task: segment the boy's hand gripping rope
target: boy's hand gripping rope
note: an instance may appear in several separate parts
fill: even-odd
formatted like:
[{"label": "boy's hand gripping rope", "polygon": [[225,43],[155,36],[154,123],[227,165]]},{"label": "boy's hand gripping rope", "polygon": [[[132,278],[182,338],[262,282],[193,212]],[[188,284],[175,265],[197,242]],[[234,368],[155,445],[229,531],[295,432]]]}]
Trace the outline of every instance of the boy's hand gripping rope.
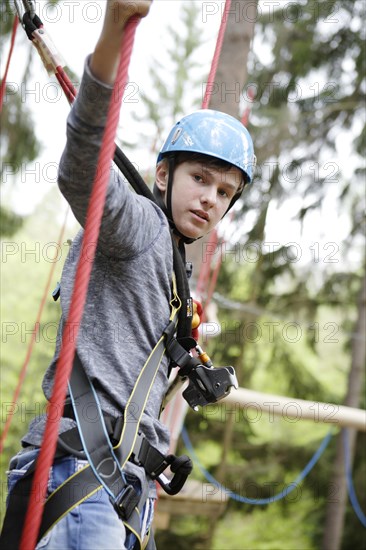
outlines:
[{"label": "boy's hand gripping rope", "polygon": [[48,417],[33,483],[30,504],[28,508],[21,540],[20,549],[24,550],[35,549],[47,487],[49,471],[51,467],[56,448],[60,419],[62,415],[67,383],[71,373],[78,331],[82,317],[92,266],[94,259],[109,178],[110,165],[115,149],[114,141],[116,133],[125,85],[127,80],[128,68],[132,51],[136,28],[140,19],[133,16],[127,23],[121,47],[122,54],[120,60],[117,76],[106,122],[106,127],[101,146],[95,180],[90,198],[84,232],[84,239],[76,274],[69,314],[64,330],[60,355],[57,365],[53,392],[50,400]]}]

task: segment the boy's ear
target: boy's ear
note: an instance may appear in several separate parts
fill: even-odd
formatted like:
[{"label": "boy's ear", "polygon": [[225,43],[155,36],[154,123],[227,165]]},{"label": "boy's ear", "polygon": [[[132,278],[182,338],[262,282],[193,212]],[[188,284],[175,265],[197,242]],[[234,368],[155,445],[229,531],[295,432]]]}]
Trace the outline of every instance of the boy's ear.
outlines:
[{"label": "boy's ear", "polygon": [[155,180],[156,184],[160,191],[164,193],[166,192],[168,183],[169,173],[168,166],[168,162],[164,159],[158,163],[156,167]]}]

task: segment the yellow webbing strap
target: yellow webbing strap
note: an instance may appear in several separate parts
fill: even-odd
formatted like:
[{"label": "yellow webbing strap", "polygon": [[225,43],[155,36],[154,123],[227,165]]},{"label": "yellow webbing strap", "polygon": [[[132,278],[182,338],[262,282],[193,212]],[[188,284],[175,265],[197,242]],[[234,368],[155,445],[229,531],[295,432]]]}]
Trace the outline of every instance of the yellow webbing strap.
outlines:
[{"label": "yellow webbing strap", "polygon": [[[152,387],[162,359],[166,351],[166,347],[164,343],[165,338],[165,334],[163,334],[150,354],[141,371],[137,379],[132,392],[127,402],[124,414],[124,422],[120,440],[114,449],[120,449],[119,455],[121,467],[123,469],[133,450],[137,438],[139,425]],[[174,322],[176,327],[178,320],[178,314],[181,307],[181,301],[178,296],[177,292],[175,275],[172,283],[173,296],[170,302],[171,309],[170,322]],[[158,352],[158,364],[153,376],[148,376],[148,370],[152,357]],[[147,391],[144,378],[149,378],[150,382]],[[136,408],[139,414],[135,419]]]}]

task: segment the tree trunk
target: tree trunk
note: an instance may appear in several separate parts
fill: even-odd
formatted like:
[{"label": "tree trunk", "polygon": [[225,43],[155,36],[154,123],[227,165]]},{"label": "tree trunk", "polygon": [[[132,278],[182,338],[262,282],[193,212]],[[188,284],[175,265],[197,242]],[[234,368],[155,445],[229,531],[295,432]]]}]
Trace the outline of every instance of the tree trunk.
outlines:
[{"label": "tree trunk", "polygon": [[[248,56],[254,34],[254,27],[257,16],[257,0],[233,0],[231,4],[223,43],[209,105],[210,109],[219,110],[237,118],[241,118],[241,109],[240,102],[243,96],[243,91],[248,80],[247,64]],[[210,234],[187,247],[187,257],[194,265],[192,288],[197,280],[203,262],[209,261],[220,248],[210,244]]]},{"label": "tree trunk", "polygon": [[[231,5],[219,62],[210,100],[209,108],[230,114],[236,118],[241,118],[240,105],[243,90],[247,82],[247,61],[252,39],[254,34],[254,25],[257,13],[256,3],[251,0],[233,0]],[[207,269],[207,263],[217,258],[218,254],[222,253],[222,249],[218,243],[215,235],[209,235],[187,247],[187,258],[194,264],[194,272],[192,288],[196,284],[202,269]],[[226,460],[232,443],[233,424],[230,420],[223,443],[223,452],[221,465],[222,471],[219,477],[225,472]],[[212,518],[207,535],[207,539],[205,543],[205,548],[211,548],[217,522],[217,518]],[[201,289],[199,300],[205,297],[206,289]]]},{"label": "tree trunk", "polygon": [[243,90],[247,82],[247,61],[254,33],[254,25],[257,15],[257,2],[250,0],[233,0],[231,3],[224,40],[211,97],[209,107],[229,114],[237,118],[240,117],[240,102],[243,96]]},{"label": "tree trunk", "polygon": [[[332,487],[336,488],[336,498],[328,503],[326,513],[326,518],[322,549],[325,550],[338,550],[341,548],[342,538],[347,501],[347,489],[345,473],[345,459],[342,432],[338,436],[335,461],[333,470]],[[358,317],[355,329],[355,335],[352,342],[352,356],[351,367],[349,375],[347,394],[344,405],[351,407],[359,407],[366,359],[366,345],[365,341],[366,327],[366,276],[363,281],[358,304]],[[348,433],[350,464],[350,469],[353,462],[357,432],[355,429],[349,429]]]}]

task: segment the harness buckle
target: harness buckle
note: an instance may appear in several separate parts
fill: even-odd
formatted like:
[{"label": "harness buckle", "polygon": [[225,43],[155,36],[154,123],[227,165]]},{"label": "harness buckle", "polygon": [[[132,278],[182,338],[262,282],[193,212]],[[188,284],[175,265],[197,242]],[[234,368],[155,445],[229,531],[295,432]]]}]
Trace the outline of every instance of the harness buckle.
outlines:
[{"label": "harness buckle", "polygon": [[131,455],[130,460],[138,466],[142,466],[151,479],[156,479],[171,463],[170,455],[166,457],[150,444],[142,433],[139,432],[136,439],[133,451]]},{"label": "harness buckle", "polygon": [[132,485],[127,485],[116,499],[110,499],[119,517],[124,521],[128,520],[136,506],[138,505],[140,497]]}]

